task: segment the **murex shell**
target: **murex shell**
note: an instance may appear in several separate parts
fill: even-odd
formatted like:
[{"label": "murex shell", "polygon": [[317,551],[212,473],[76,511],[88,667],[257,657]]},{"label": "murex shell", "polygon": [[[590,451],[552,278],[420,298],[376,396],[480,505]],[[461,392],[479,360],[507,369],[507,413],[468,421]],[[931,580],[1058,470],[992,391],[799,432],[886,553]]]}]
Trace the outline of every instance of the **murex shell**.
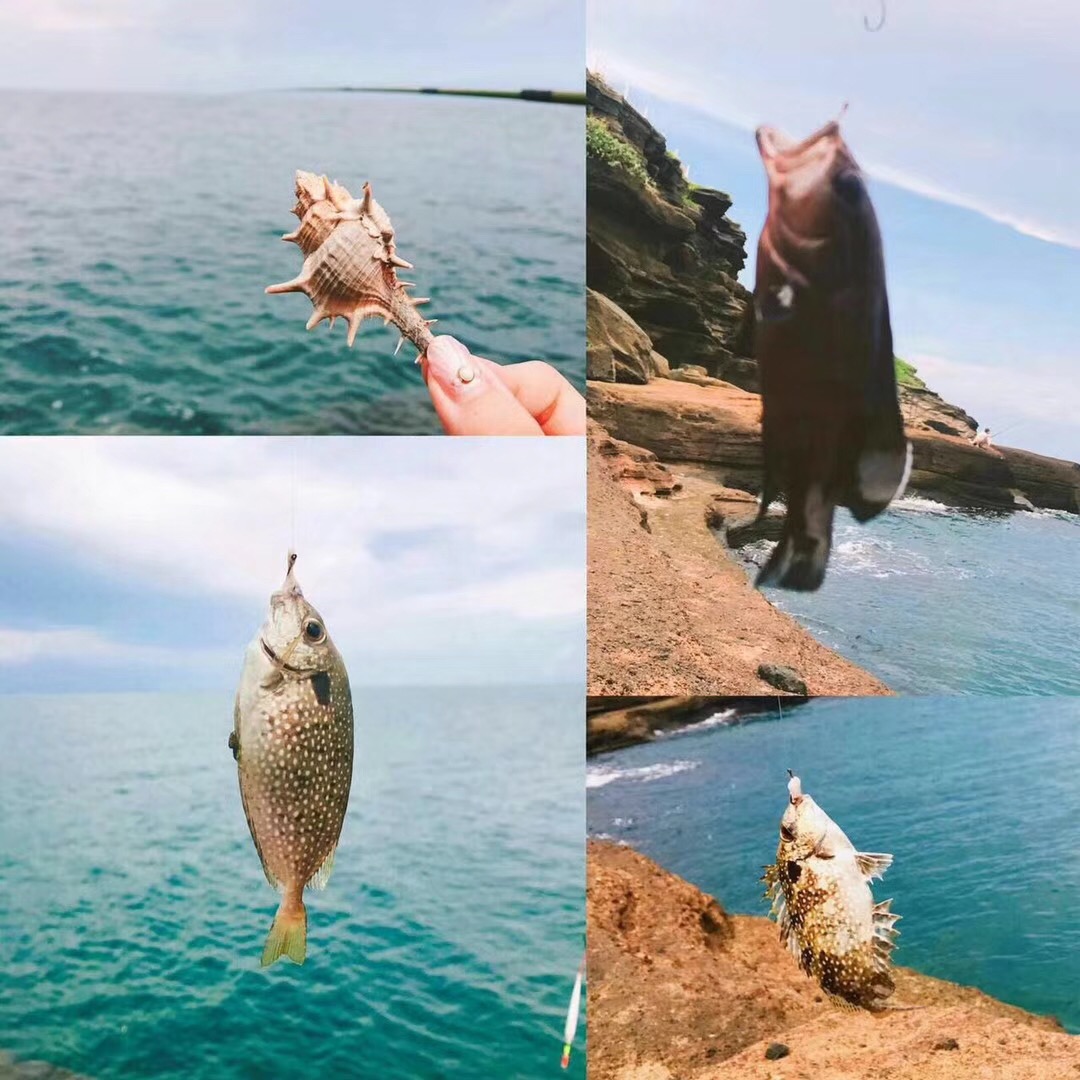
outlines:
[{"label": "murex shell", "polygon": [[315,307],[306,329],[311,330],[325,318],[333,323],[338,316],[348,320],[348,345],[352,346],[361,321],[367,316],[383,317],[384,324],[394,323],[404,339],[408,338],[422,355],[432,339],[428,320],[424,320],[416,309],[428,299],[410,297],[405,290],[413,284],[398,280],[397,268],[412,269],[411,265],[395,253],[394,229],[387,214],[375,200],[369,183],[364,184],[362,199],[354,199],[344,186],[309,172],[296,171],[297,204],[292,211],[301,221],[297,229],[281,238],[298,244],[305,257],[300,274],[293,280],[267,287],[266,293],[305,292]]}]

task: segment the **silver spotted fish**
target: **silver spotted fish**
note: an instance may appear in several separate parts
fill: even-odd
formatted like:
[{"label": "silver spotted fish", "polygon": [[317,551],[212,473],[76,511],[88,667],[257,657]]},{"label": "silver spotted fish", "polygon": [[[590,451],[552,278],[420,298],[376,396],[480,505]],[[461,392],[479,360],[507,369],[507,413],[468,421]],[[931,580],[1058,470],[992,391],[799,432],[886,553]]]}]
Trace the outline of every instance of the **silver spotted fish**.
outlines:
[{"label": "silver spotted fish", "polygon": [[816,979],[834,1003],[878,1010],[894,990],[889,961],[898,931],[894,928],[899,916],[890,911],[891,899],[875,904],[869,882],[882,876],[892,862],[892,854],[859,853],[836,823],[802,790],[799,778],[789,773],[789,804],[782,818],[776,863],[765,870],[766,896],[772,900],[772,914],[778,921],[781,941],[788,946],[804,972]]},{"label": "silver spotted fish", "polygon": [[295,553],[289,552],[285,583],[271,595],[267,619],[247,649],[235,706],[234,729],[228,741],[238,766],[240,792],[250,832],[268,880],[283,896],[262,954],[263,967],[285,955],[298,964],[305,960],[307,917],[302,895],[305,887],[323,888],[328,878],[348,803],[353,765],[353,709],[347,672],[319,614],[304,597],[294,575]]}]

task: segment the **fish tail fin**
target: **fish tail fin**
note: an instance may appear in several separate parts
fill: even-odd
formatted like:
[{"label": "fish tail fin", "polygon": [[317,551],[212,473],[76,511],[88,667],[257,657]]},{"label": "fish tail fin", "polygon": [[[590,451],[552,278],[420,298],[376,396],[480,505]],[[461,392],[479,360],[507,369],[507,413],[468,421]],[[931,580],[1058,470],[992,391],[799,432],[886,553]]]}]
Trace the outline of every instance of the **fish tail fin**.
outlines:
[{"label": "fish tail fin", "polygon": [[865,447],[857,459],[854,481],[847,505],[854,517],[860,522],[868,521],[882,512],[896,499],[902,496],[909,480],[913,458],[913,448],[910,442],[902,438],[899,442],[887,447]]},{"label": "fish tail fin", "polygon": [[825,499],[820,487],[813,487],[801,498],[791,500],[781,537],[769,560],[758,574],[755,584],[758,588],[767,585],[798,591],[816,591],[823,582],[830,552],[834,506]]},{"label": "fish tail fin", "polygon": [[275,917],[264,948],[261,960],[261,967],[269,966],[284,956],[298,964],[303,964],[306,956],[307,913],[302,898],[292,899],[286,895],[281,904]]}]

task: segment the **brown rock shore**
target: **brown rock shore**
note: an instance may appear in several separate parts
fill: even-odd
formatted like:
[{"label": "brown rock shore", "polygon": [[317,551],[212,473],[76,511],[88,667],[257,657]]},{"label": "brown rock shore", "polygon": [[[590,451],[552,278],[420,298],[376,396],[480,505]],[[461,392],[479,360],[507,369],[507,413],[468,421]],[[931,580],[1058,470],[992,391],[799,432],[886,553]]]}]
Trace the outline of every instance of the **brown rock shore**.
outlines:
[{"label": "brown rock shore", "polygon": [[[758,674],[762,664],[780,664],[794,668],[804,681],[809,695],[860,695],[889,693],[883,683],[820,643],[752,587],[745,572],[726,552],[709,527],[722,512],[717,482],[685,472],[677,480],[648,456],[616,444],[595,426],[588,441],[588,695],[674,696],[702,694],[775,695],[779,691]],[[729,492],[744,516],[748,507]]]},{"label": "brown rock shore", "polygon": [[[719,483],[756,493],[761,489],[760,396],[715,379],[708,386],[662,378],[640,385],[591,381],[588,388],[590,415],[614,437],[646,449],[674,469],[690,462],[707,467]],[[917,420],[905,394],[903,404],[915,457],[908,489],[950,506],[1009,511],[1031,506],[1080,513],[1080,465],[1005,446],[990,452],[974,446],[967,437],[943,433],[926,425],[936,414],[922,412]]]},{"label": "brown rock shore", "polygon": [[[588,842],[588,1044],[590,1080],[954,1080],[959,1077],[992,1080],[1064,1080],[1080,1076],[1080,1039],[1067,1034],[1053,1018],[1036,1016],[975,990],[898,967],[892,1009],[879,1014],[842,1010],[829,1005],[778,940],[775,925],[764,917],[730,915],[716,900],[629,848],[606,842]],[[774,1043],[787,1049],[781,1058],[765,1056]]]}]

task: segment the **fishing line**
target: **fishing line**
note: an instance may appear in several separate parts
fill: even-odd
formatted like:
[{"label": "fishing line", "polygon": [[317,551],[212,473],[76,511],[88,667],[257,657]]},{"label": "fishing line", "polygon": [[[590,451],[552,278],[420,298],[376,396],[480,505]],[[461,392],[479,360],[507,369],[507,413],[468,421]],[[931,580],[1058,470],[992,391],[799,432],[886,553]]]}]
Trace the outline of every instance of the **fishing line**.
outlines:
[{"label": "fishing line", "polygon": [[297,445],[298,439],[294,438],[290,440],[291,460],[290,527],[290,540],[289,551],[296,551],[296,528],[298,493],[298,462]]}]

